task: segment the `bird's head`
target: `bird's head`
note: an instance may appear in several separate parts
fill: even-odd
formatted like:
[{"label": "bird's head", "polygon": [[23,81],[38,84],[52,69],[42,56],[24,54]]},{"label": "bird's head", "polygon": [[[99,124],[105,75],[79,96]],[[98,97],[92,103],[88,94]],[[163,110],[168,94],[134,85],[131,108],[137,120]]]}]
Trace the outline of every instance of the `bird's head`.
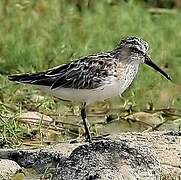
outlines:
[{"label": "bird's head", "polygon": [[130,61],[140,64],[143,63],[151,67],[160,73],[166,78],[169,80],[171,80],[170,76],[167,74],[160,68],[154,63],[150,57],[147,52],[149,48],[149,44],[145,41],[140,38],[134,37],[127,37],[123,39],[122,39],[118,45],[113,51],[117,57],[121,60],[125,61],[129,61],[127,62],[130,63]]}]

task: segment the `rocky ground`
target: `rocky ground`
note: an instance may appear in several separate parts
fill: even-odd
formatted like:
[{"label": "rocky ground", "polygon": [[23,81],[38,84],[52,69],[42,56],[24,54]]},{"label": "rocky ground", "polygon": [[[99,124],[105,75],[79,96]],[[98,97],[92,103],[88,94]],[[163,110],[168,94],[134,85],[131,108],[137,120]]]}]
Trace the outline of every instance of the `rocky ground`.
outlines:
[{"label": "rocky ground", "polygon": [[[106,139],[99,139],[90,144],[81,141],[75,142],[60,143],[58,144],[39,149],[1,149],[0,152],[0,175],[1,179],[7,179],[15,174],[16,171],[20,171],[21,167],[29,168],[33,168],[39,173],[44,174],[44,178],[49,176],[53,179],[60,179],[64,180],[73,179],[83,179],[87,180],[100,179],[106,180],[111,179],[125,180],[144,179],[148,180],[167,179],[169,180],[181,178],[181,132],[171,132],[167,133],[163,132],[148,132],[146,133],[124,133],[114,136],[109,137]],[[7,168],[7,173],[5,173],[4,167],[12,167],[10,172]]]}]

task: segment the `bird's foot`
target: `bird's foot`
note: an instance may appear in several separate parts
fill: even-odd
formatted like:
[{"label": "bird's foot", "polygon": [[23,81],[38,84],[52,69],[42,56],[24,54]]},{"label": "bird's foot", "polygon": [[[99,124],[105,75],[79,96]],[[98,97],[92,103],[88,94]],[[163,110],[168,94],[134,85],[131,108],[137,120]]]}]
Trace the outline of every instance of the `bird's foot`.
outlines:
[{"label": "bird's foot", "polygon": [[94,141],[105,140],[110,140],[109,136],[108,138],[109,134],[103,134],[105,135],[94,136],[86,137],[85,141],[91,143]]},{"label": "bird's foot", "polygon": [[111,134],[105,134],[101,135],[92,137],[93,142],[94,141],[105,140],[110,140],[110,138],[108,136]]},{"label": "bird's foot", "polygon": [[85,137],[85,141],[91,143],[92,143],[92,137],[89,133],[89,135]]},{"label": "bird's foot", "polygon": [[110,140],[109,136],[108,138],[109,134],[102,134],[104,135],[94,136],[87,136],[89,137],[85,136],[87,137],[83,140],[82,138],[78,139],[73,139],[69,142],[72,144],[75,143],[79,143],[85,141],[83,142],[93,143],[95,141],[106,140]]}]

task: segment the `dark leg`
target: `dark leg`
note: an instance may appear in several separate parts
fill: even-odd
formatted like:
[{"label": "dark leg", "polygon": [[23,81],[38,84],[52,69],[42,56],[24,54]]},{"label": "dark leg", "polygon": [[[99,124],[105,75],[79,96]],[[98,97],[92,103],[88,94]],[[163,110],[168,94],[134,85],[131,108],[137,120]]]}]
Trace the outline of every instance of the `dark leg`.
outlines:
[{"label": "dark leg", "polygon": [[87,104],[84,104],[81,109],[81,116],[82,118],[85,131],[85,135],[86,141],[91,143],[92,141],[91,135],[89,130],[88,125],[86,113],[86,110],[85,105]]}]

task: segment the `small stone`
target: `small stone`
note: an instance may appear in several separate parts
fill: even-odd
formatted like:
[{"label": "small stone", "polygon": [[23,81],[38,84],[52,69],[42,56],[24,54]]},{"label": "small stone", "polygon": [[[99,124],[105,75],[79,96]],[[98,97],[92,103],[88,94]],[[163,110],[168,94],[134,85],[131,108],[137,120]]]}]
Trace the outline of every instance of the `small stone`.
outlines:
[{"label": "small stone", "polygon": [[28,123],[38,123],[41,121],[43,122],[41,123],[47,125],[53,122],[53,119],[50,117],[46,115],[42,114],[38,112],[33,112],[29,111],[29,112],[22,113],[19,117],[19,119],[21,122]]},{"label": "small stone", "polygon": [[14,161],[6,159],[0,159],[0,179],[3,180],[8,180],[15,175],[16,172],[21,170],[21,167]]}]

